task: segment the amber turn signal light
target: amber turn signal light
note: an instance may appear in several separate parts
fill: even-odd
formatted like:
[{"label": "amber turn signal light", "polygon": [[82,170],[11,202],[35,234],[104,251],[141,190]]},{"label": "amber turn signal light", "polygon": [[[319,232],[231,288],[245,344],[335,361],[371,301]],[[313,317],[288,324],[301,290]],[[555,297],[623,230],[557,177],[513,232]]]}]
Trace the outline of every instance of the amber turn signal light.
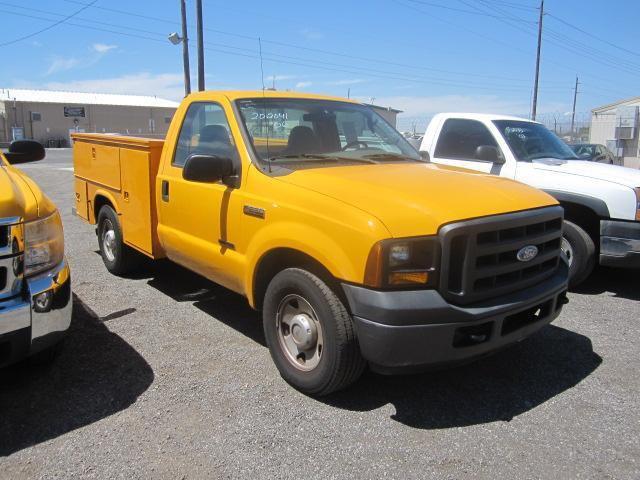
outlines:
[{"label": "amber turn signal light", "polygon": [[393,272],[389,274],[388,279],[388,285],[399,285],[420,284],[424,285],[428,283],[429,277],[429,273],[425,271],[420,272]]}]

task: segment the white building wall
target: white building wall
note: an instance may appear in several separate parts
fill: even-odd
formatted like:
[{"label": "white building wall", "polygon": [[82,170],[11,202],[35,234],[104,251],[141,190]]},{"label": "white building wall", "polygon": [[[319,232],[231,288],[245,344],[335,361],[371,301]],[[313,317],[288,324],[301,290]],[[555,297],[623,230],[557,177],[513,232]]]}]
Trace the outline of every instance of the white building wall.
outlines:
[{"label": "white building wall", "polygon": [[591,126],[589,136],[590,138],[588,142],[598,144],[607,145],[607,141],[615,138],[615,118],[616,120],[615,112],[610,113],[600,114],[592,113]]},{"label": "white building wall", "polygon": [[[592,114],[590,132],[590,143],[595,143],[609,146],[607,142],[615,139],[615,135],[618,109],[621,107],[631,107],[640,105],[640,97],[623,101],[592,110]],[[640,126],[636,128],[634,139],[617,141],[621,148],[622,154],[622,165],[633,168],[640,168]],[[613,151],[617,155],[620,151]]]}]

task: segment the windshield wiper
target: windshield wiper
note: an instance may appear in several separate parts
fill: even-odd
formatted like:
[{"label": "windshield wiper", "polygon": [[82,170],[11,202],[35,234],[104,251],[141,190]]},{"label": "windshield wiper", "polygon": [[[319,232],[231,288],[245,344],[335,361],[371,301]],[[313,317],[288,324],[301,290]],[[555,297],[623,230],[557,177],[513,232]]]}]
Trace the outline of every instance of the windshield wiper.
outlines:
[{"label": "windshield wiper", "polygon": [[375,154],[367,154],[362,156],[365,158],[383,160],[403,160],[420,161],[418,160],[404,155],[393,153],[379,153]]},{"label": "windshield wiper", "polygon": [[364,163],[377,163],[372,160],[367,159],[363,158],[355,158],[321,154],[292,154],[288,155],[283,155],[272,157],[268,161],[289,160],[303,159],[306,160],[320,160],[332,162],[337,162],[341,161],[345,162]]},{"label": "windshield wiper", "polygon": [[572,157],[570,158],[557,156],[553,156],[553,154],[549,155],[548,154],[545,154],[541,155],[537,155],[533,156],[528,159],[530,161],[540,159],[546,159],[544,158],[555,160],[565,160],[578,159]]},{"label": "windshield wiper", "polygon": [[334,162],[339,160],[337,157],[321,155],[322,154],[289,154],[287,155],[282,155],[276,156],[269,158],[269,161],[288,160],[302,159],[309,160],[319,160],[330,161]]}]

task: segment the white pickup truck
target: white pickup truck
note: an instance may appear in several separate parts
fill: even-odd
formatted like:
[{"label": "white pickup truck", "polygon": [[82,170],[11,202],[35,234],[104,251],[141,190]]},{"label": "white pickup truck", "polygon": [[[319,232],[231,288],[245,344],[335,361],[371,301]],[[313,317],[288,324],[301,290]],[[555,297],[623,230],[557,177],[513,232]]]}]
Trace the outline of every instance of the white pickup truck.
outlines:
[{"label": "white pickup truck", "polygon": [[640,268],[640,170],[580,160],[568,146],[542,124],[519,118],[499,115],[464,113],[442,113],[435,116],[428,126],[419,150],[428,153],[431,162],[456,166],[514,179],[541,189],[555,197],[565,209],[565,217],[562,247],[568,258],[570,266],[570,285],[575,286],[587,278],[598,260],[601,265],[632,268]]}]

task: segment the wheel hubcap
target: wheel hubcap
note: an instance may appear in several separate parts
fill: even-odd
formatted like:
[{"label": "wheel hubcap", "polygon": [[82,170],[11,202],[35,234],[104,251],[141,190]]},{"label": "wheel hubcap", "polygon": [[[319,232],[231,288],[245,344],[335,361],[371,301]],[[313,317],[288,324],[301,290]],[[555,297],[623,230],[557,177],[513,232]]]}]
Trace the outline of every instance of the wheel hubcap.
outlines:
[{"label": "wheel hubcap", "polygon": [[566,254],[569,265],[570,266],[572,265],[573,257],[573,250],[571,245],[568,240],[564,237],[562,237],[561,244],[561,250]]},{"label": "wheel hubcap", "polygon": [[295,294],[289,294],[281,301],[277,311],[276,324],[279,344],[287,359],[295,368],[305,371],[313,370],[319,363],[322,356],[323,344],[323,338],[322,327],[312,306],[302,296]]},{"label": "wheel hubcap", "polygon": [[106,256],[109,261],[114,261],[115,259],[116,238],[114,229],[110,221],[105,221],[103,229],[102,240],[103,250]]}]

